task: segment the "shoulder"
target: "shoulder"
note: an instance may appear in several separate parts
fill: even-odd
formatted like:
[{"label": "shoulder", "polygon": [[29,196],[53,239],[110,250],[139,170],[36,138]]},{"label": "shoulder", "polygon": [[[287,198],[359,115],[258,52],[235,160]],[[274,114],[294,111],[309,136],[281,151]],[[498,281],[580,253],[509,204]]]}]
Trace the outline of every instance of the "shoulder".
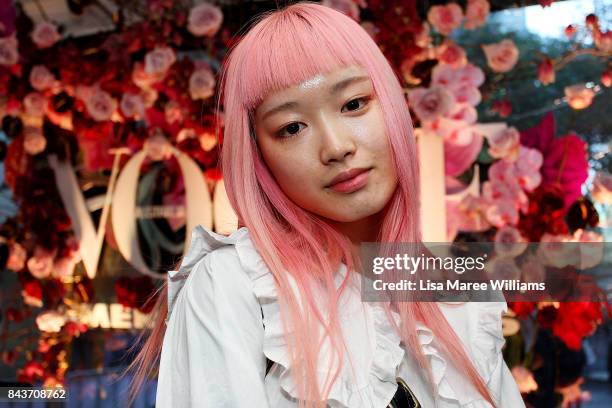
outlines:
[{"label": "shoulder", "polygon": [[168,272],[168,320],[171,316],[173,309],[180,294],[196,300],[205,300],[208,295],[217,295],[221,293],[231,294],[232,298],[236,299],[245,298],[254,299],[253,284],[249,268],[252,263],[253,253],[244,251],[243,247],[251,247],[250,239],[246,228],[242,228],[227,236],[216,233],[202,226],[198,226],[191,231],[190,244],[187,248],[180,266],[177,270]]},{"label": "shoulder", "polygon": [[440,308],[450,324],[453,328],[474,360],[477,368],[486,381],[496,367],[505,341],[502,328],[502,322],[503,314],[508,310],[506,301],[497,301],[495,302],[471,302],[449,303],[440,303]]}]

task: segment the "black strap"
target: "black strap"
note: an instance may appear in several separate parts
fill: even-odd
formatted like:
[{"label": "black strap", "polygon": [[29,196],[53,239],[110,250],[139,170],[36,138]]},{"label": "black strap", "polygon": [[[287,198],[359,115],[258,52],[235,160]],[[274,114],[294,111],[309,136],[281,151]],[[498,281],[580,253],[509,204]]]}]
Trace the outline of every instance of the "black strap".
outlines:
[{"label": "black strap", "polygon": [[[274,363],[273,361],[267,358],[266,359],[266,368],[265,375],[267,375],[272,367]],[[264,316],[263,311],[263,307],[262,309],[260,305],[260,309],[262,317],[262,323],[265,331],[265,324],[263,324],[263,320]]]},{"label": "black strap", "polygon": [[273,361],[267,358],[266,359],[266,375],[268,374],[274,363]]},{"label": "black strap", "polygon": [[387,408],[422,408],[416,397],[402,378],[397,377],[398,388],[393,398],[389,404]]}]

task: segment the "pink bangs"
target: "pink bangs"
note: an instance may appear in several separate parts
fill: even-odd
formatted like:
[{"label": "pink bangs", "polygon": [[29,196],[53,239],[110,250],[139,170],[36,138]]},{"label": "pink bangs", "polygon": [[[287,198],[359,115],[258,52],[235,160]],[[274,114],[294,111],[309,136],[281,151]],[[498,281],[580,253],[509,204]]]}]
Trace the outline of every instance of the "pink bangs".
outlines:
[{"label": "pink bangs", "polygon": [[[244,102],[244,108],[251,111],[259,105],[268,93],[296,85],[319,74],[329,72],[338,67],[353,65],[359,65],[370,71],[368,61],[372,56],[363,42],[374,42],[364,30],[357,31],[348,27],[346,19],[336,17],[337,12],[331,9],[323,10],[315,10],[302,4],[297,4],[288,9],[279,11],[265,18],[250,31],[237,46],[230,58],[236,58],[229,64],[237,71],[232,76],[237,79],[232,97]],[[335,21],[333,25],[329,25],[330,19]]]}]

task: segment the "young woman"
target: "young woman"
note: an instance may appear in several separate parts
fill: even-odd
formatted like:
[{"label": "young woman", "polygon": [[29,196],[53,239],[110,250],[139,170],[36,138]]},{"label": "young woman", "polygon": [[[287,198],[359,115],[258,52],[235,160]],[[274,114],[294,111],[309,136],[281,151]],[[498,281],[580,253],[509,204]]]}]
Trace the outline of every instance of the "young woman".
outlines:
[{"label": "young woman", "polygon": [[355,21],[332,9],[306,1],[263,15],[235,47],[224,64],[221,82],[225,121],[222,166],[229,199],[243,227],[226,238],[199,226],[192,233],[191,246],[178,271],[170,271],[166,290],[158,302],[159,316],[155,328],[133,366],[138,367],[137,386],[159,361],[157,407],[344,407],[353,408],[420,407],[524,407],[516,385],[502,357],[501,313],[506,309],[506,302],[446,304],[427,302],[364,302],[360,301],[358,251],[361,242],[419,242],[420,236],[418,174],[415,143],[409,112],[400,83],[374,41]]}]

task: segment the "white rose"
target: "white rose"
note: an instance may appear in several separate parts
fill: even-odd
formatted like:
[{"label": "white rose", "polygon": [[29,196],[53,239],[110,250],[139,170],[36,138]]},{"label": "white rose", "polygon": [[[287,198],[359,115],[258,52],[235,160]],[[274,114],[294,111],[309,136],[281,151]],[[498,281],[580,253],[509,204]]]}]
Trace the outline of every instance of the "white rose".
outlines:
[{"label": "white rose", "polygon": [[153,50],[149,52],[145,55],[145,65],[144,69],[145,73],[150,74],[161,74],[166,73],[169,68],[173,65],[176,60],[176,56],[174,50],[169,47],[165,46],[163,47],[157,47]]},{"label": "white rose", "polygon": [[486,45],[482,45],[482,47],[486,56],[489,67],[495,72],[504,73],[510,71],[517,63],[519,56],[519,51],[514,42],[509,39],[505,39],[497,43]]},{"label": "white rose", "polygon": [[36,317],[36,322],[37,326],[40,331],[45,332],[56,333],[60,331],[63,326],[66,322],[66,317],[56,311],[49,310],[41,313]]},{"label": "white rose", "polygon": [[58,31],[56,26],[49,22],[44,21],[37,24],[32,33],[31,37],[34,43],[41,49],[45,48],[49,48],[62,38]]},{"label": "white rose", "polygon": [[189,82],[189,89],[190,95],[193,100],[202,99],[207,99],[213,95],[216,83],[215,77],[210,68],[206,67],[202,67],[194,71],[191,76]]},{"label": "white rose", "polygon": [[43,91],[48,89],[52,87],[55,81],[54,75],[43,65],[37,65],[32,68],[29,78],[30,83],[35,90],[39,91]]},{"label": "white rose", "polygon": [[13,34],[12,36],[0,38],[0,65],[11,66],[17,63],[19,59],[18,47],[18,43],[16,38]]},{"label": "white rose", "polygon": [[195,36],[204,36],[211,37],[215,35],[221,26],[223,19],[222,11],[217,7],[208,3],[203,3],[191,9],[188,18],[188,31]]},{"label": "white rose", "polygon": [[91,90],[92,91],[88,98],[84,100],[87,111],[92,118],[97,121],[103,121],[110,120],[117,107],[117,102],[110,94],[96,87]]}]

